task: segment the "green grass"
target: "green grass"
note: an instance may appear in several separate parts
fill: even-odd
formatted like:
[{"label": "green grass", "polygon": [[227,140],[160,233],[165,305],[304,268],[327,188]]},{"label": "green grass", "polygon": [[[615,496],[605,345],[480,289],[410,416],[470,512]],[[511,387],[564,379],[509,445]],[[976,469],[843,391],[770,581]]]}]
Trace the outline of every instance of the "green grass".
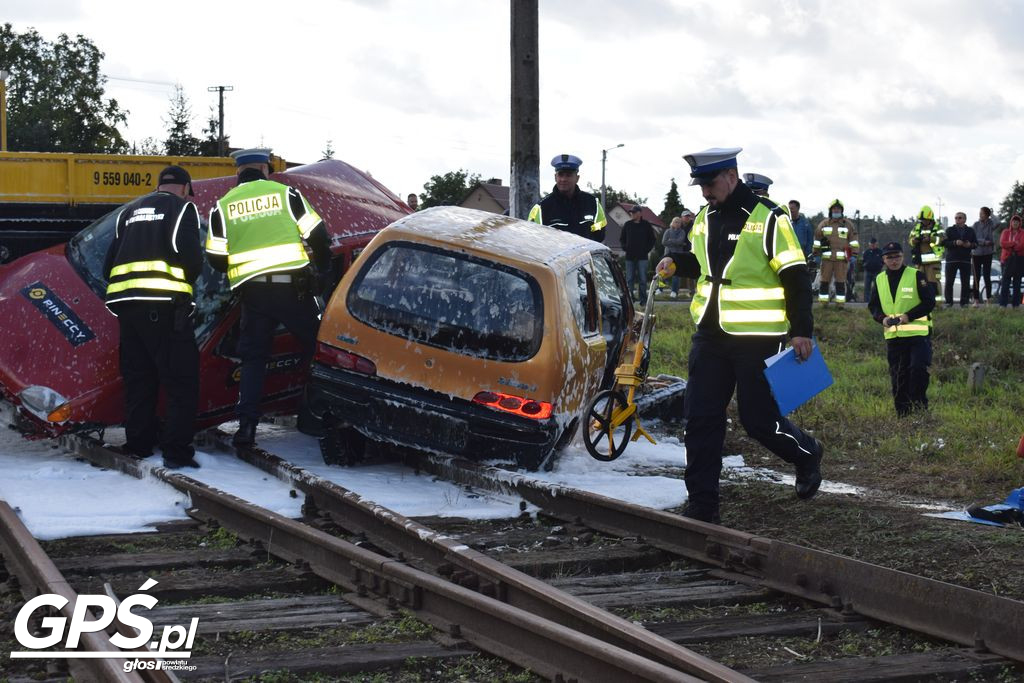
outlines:
[{"label": "green grass", "polygon": [[[843,470],[842,481],[884,488],[900,495],[995,502],[1024,483],[1024,461],[1014,454],[1024,429],[1024,315],[1008,309],[945,309],[936,311],[928,412],[901,419],[895,416],[890,389],[885,345],[880,326],[871,319],[866,308],[825,309],[815,306],[815,334],[836,383],[789,417],[799,426],[811,431],[827,445],[827,470]],[[658,324],[652,344],[652,374],[663,372],[684,376],[694,326],[686,305],[658,305]],[[967,381],[970,366],[977,361],[989,367],[981,390],[972,394]],[[737,452],[764,454],[763,448],[734,431],[726,440],[736,439]],[[841,478],[826,472],[826,478]]]}]

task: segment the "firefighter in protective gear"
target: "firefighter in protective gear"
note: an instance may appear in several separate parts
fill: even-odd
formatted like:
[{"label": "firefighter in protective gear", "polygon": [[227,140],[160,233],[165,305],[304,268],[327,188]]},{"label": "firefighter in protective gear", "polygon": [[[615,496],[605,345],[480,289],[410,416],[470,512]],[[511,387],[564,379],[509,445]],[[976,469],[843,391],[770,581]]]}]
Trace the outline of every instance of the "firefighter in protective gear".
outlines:
[{"label": "firefighter in protective gear", "polygon": [[[233,152],[237,168],[238,184],[220,199],[212,210],[206,248],[208,260],[214,268],[227,273],[230,288],[239,295],[242,304],[241,327],[238,345],[241,368],[238,407],[239,427],[233,438],[235,446],[246,447],[254,444],[256,427],[262,414],[261,403],[266,366],[270,356],[274,332],[280,323],[300,340],[304,364],[308,363],[314,351],[320,313],[317,300],[319,273],[328,270],[330,259],[329,240],[321,218],[297,189],[268,179],[270,149],[249,149]],[[306,249],[307,244],[313,253],[317,268],[312,267]]]},{"label": "firefighter in protective gear", "polygon": [[909,240],[915,254],[915,263],[919,265],[927,280],[937,295],[939,281],[941,277],[941,264],[944,252],[942,241],[944,237],[944,231],[936,222],[933,210],[926,205],[921,208],[917,217],[917,222],[912,229],[909,236]]},{"label": "firefighter in protective gear", "polygon": [[685,156],[692,169],[691,176],[708,202],[698,214],[690,234],[692,252],[668,256],[658,265],[659,274],[674,262],[679,276],[699,278],[690,311],[696,327],[688,363],[685,441],[687,460],[685,480],[689,497],[684,516],[716,523],[719,518],[719,485],[728,406],[735,391],[741,423],[749,435],[796,469],[796,495],[803,500],[814,496],[821,482],[820,464],[823,445],[780,414],[764,375],[764,360],[780,351],[788,334],[797,357],[805,360],[812,351],[812,302],[805,257],[786,213],[772,201],[757,197],[738,177],[736,157],[739,148],[716,148]]},{"label": "firefighter in protective gear", "polygon": [[835,293],[835,301],[839,306],[846,303],[847,259],[847,249],[853,256],[859,252],[859,243],[856,229],[852,221],[844,216],[844,207],[840,200],[836,198],[829,207],[828,216],[817,225],[814,237],[814,251],[821,256],[820,281],[818,299],[823,305],[830,301],[830,284],[834,279]]},{"label": "firefighter in protective gear", "polygon": [[868,307],[871,314],[883,327],[895,407],[899,416],[905,416],[915,409],[928,409],[927,393],[929,381],[929,368],[932,357],[931,333],[932,327],[931,313],[935,306],[935,293],[923,274],[918,269],[904,266],[902,247],[899,243],[889,242],[883,249],[884,271],[878,274]]},{"label": "firefighter in protective gear", "polygon": [[[104,272],[107,279],[106,306],[118,319],[120,338],[119,358],[125,397],[125,450],[140,457],[150,456],[158,442],[167,468],[200,467],[194,460],[193,437],[199,390],[199,355],[192,322],[194,284],[201,271],[203,260],[197,207],[186,198],[192,195],[191,179],[186,169],[171,165],[159,173],[156,191],[127,204],[117,216],[114,237],[106,256]],[[162,431],[156,415],[160,387],[164,387],[166,412]]]},{"label": "firefighter in protective gear", "polygon": [[600,242],[604,241],[607,221],[604,209],[599,199],[578,188],[579,168],[582,163],[581,158],[568,154],[560,154],[552,159],[551,164],[555,169],[555,188],[537,204],[532,207],[527,220],[568,232]]}]

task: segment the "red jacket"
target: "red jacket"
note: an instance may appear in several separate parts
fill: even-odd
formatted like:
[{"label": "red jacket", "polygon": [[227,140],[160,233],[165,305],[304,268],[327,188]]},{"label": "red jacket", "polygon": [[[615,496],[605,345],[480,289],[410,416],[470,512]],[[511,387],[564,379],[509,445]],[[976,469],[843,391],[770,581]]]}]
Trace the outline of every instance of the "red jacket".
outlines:
[{"label": "red jacket", "polygon": [[[1000,245],[1002,249],[1001,260],[1004,263],[1011,255],[1024,256],[1024,229],[1009,227],[1002,231],[1000,237]],[[1011,227],[1015,219],[1020,224],[1020,216],[1014,215],[1010,222]]]}]

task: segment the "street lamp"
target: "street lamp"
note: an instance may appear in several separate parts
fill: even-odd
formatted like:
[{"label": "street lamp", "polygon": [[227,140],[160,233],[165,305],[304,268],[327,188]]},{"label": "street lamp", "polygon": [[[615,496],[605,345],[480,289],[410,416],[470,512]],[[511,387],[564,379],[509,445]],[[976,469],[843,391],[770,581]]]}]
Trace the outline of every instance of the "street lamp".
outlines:
[{"label": "street lamp", "polygon": [[7,124],[6,101],[6,79],[10,76],[10,72],[5,69],[0,68],[0,151],[7,151]]},{"label": "street lamp", "polygon": [[607,210],[606,203],[605,167],[608,152],[615,149],[623,147],[625,143],[621,143],[613,147],[602,150],[602,156],[601,199],[601,204],[603,209]]}]

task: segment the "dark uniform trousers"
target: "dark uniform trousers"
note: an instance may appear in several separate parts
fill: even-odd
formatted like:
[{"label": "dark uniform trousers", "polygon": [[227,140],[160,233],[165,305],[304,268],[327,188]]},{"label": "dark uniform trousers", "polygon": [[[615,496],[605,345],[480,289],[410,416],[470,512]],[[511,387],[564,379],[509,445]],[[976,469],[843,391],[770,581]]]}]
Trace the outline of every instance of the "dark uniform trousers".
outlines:
[{"label": "dark uniform trousers", "polygon": [[[120,330],[120,368],[124,384],[126,411],[126,449],[141,456],[150,455],[158,441],[166,459],[173,461],[186,461],[194,455],[193,440],[199,393],[199,356],[191,319],[171,302],[131,301],[118,304],[118,319]],[[164,389],[166,401],[165,424],[161,435],[155,415],[161,385]]]},{"label": "dark uniform trousers", "polygon": [[915,408],[927,409],[928,403],[926,394],[929,383],[929,368],[932,358],[931,336],[915,336],[887,340],[887,353],[893,394],[896,411],[899,416],[906,416]]},{"label": "dark uniform trousers", "polygon": [[685,477],[690,506],[699,513],[710,515],[719,510],[719,483],[722,466],[722,454],[727,422],[727,408],[735,388],[741,424],[749,435],[786,462],[795,464],[809,461],[817,449],[813,439],[780,414],[764,375],[764,360],[781,350],[784,341],[783,337],[739,336],[712,333],[700,330],[694,335],[688,363],[689,375],[685,399],[686,422],[684,439],[687,463]]},{"label": "dark uniform trousers", "polygon": [[307,365],[314,352],[319,323],[319,311],[315,298],[304,292],[300,294],[293,283],[273,283],[249,281],[241,285],[239,289],[242,305],[241,328],[237,351],[242,363],[239,393],[238,414],[240,418],[258,420],[262,413],[260,406],[267,363],[271,355],[274,332],[280,323],[299,340],[303,354],[302,365]]}]

